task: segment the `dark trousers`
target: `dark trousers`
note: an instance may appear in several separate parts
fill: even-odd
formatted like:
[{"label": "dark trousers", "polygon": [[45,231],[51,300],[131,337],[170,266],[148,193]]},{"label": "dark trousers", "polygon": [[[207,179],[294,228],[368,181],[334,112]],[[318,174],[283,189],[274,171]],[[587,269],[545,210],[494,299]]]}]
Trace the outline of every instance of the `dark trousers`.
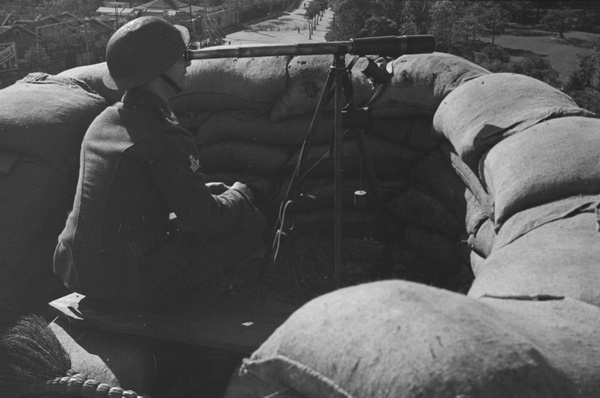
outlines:
[{"label": "dark trousers", "polygon": [[140,274],[146,301],[152,302],[161,301],[170,301],[186,297],[190,292],[217,275],[220,270],[249,258],[264,241],[267,228],[264,217],[259,211],[255,210],[244,215],[235,228],[225,234],[207,239],[191,233],[182,233],[170,238],[140,261]]}]

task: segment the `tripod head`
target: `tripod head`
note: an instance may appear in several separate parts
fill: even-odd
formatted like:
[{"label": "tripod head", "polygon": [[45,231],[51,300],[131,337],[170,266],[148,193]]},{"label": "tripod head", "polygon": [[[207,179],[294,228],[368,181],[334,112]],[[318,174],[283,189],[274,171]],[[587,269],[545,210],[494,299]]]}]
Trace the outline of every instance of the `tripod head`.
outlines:
[{"label": "tripod head", "polygon": [[431,35],[406,35],[404,36],[390,36],[359,38],[355,38],[348,41],[338,41],[314,43],[274,44],[269,44],[253,46],[246,46],[211,48],[190,51],[192,59],[236,58],[247,57],[257,57],[287,55],[295,56],[302,55],[309,55],[332,54],[338,55],[349,54],[360,56],[371,55],[387,56],[395,58],[405,54],[432,53],[435,49],[435,38]]}]

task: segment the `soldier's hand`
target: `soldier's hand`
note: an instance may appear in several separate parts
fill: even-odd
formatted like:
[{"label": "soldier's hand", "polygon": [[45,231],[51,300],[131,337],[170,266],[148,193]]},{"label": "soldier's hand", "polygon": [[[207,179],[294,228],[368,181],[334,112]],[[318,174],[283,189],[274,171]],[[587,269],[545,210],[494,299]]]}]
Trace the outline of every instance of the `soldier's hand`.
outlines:
[{"label": "soldier's hand", "polygon": [[227,191],[227,190],[231,188],[225,184],[221,182],[208,182],[210,183],[206,183],[206,185],[212,195],[219,195]]},{"label": "soldier's hand", "polygon": [[254,195],[251,190],[250,187],[240,182],[235,182],[231,188],[239,191],[243,193],[244,193],[253,203],[255,199]]}]

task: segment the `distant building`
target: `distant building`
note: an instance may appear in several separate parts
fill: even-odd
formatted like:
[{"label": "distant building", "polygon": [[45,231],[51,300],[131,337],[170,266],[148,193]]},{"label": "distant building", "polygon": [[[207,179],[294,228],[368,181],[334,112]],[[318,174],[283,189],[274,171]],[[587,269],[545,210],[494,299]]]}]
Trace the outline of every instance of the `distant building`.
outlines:
[{"label": "distant building", "polygon": [[122,25],[128,21],[137,17],[140,16],[139,10],[132,8],[130,2],[104,1],[102,7],[99,7],[96,11],[96,17],[100,20],[116,28]]},{"label": "distant building", "polygon": [[0,26],[0,43],[13,43],[16,48],[16,56],[18,60],[22,60],[27,50],[38,43],[39,39],[34,30],[32,31],[27,25],[21,24],[16,24],[9,26]]},{"label": "distant building", "polygon": [[104,55],[107,42],[114,31],[113,27],[96,18],[82,19],[67,12],[56,16],[54,15],[43,17],[39,17],[34,20],[12,20],[5,18],[5,22],[11,22],[9,26],[0,26],[0,75],[14,75],[25,62],[25,56],[31,47],[44,45],[53,38],[56,33],[75,34],[82,38],[81,45],[66,50],[61,54],[48,54],[52,59],[54,66],[47,72],[54,73],[77,66],[99,62],[104,60]]},{"label": "distant building", "polygon": [[155,16],[166,19],[173,23],[180,24],[188,28],[194,41],[198,42],[201,46],[218,44],[225,36],[224,30],[230,26],[237,24],[236,13],[224,6],[207,7],[192,5],[179,0],[154,0],[131,8],[127,2],[104,2],[103,7],[99,7],[96,11],[97,18],[116,28],[130,20],[142,16]]}]

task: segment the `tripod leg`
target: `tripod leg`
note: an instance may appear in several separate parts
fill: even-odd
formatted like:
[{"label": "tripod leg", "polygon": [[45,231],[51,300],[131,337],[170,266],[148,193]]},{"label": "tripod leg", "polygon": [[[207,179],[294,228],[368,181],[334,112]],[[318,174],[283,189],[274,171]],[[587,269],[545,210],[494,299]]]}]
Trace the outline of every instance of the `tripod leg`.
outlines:
[{"label": "tripod leg", "polygon": [[342,154],[341,150],[343,129],[342,124],[342,110],[344,91],[343,73],[345,73],[345,68],[340,68],[340,62],[343,67],[344,61],[344,55],[336,57],[335,93],[335,127],[333,147],[334,159],[334,196],[335,200],[334,207],[335,216],[334,235],[334,247],[335,255],[334,260],[335,274],[335,278],[338,283],[341,281],[342,271],[342,244],[343,240],[342,235],[342,185],[341,180]]},{"label": "tripod leg", "polygon": [[311,146],[314,137],[322,116],[328,103],[329,103],[332,97],[332,91],[335,78],[334,69],[332,68],[328,76],[322,91],[307,134],[305,137],[296,166],[291,178],[285,195],[279,209],[278,218],[275,223],[272,244],[265,254],[265,258],[271,259],[271,263],[275,263],[284,227],[285,213],[290,203],[297,199],[298,192],[298,185],[303,167],[306,160],[308,150]]},{"label": "tripod leg", "polygon": [[[308,149],[312,146],[312,142],[321,119],[327,105],[330,101],[332,97],[331,93],[335,79],[333,71],[330,71],[318,102],[316,110],[311,121],[309,130],[302,145],[298,161],[295,168],[294,177],[299,177],[301,174],[302,168],[306,160]],[[290,187],[293,185],[294,179],[293,179]]]}]

